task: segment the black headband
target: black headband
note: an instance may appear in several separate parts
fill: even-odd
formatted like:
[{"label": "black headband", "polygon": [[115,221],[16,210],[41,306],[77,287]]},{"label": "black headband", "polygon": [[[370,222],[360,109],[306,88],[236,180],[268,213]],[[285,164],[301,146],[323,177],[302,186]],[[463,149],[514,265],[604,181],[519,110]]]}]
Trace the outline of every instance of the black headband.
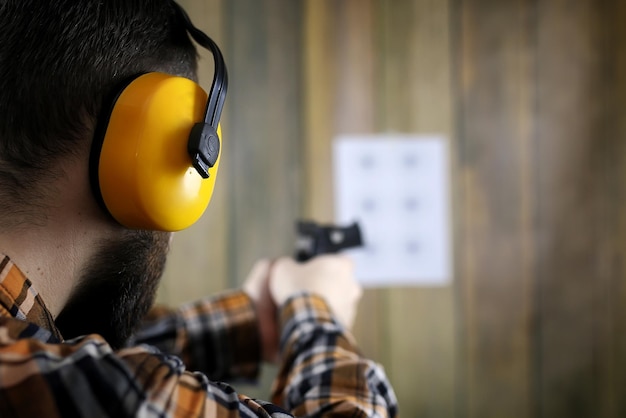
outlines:
[{"label": "black headband", "polygon": [[172,1],[174,8],[179,16],[185,23],[187,31],[196,42],[211,52],[214,58],[214,76],[207,104],[205,115],[205,123],[209,124],[216,129],[220,118],[226,95],[228,82],[227,71],[222,54],[217,45],[210,37],[193,25],[188,15],[181,6],[174,1]]}]

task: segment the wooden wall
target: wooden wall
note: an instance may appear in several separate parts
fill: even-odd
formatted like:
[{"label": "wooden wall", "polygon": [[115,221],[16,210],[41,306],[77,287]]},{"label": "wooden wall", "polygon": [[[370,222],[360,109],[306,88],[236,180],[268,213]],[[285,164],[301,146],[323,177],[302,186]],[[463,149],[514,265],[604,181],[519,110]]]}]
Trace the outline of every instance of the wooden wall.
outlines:
[{"label": "wooden wall", "polygon": [[[626,100],[626,6],[615,0],[181,0],[194,20],[221,44],[229,68],[230,86],[224,118],[224,158],[214,200],[200,224],[177,235],[159,300],[173,304],[241,283],[255,258],[291,253],[294,242],[293,221],[301,217],[332,221],[331,143],[337,134],[390,132],[443,133],[449,138],[452,155],[452,184],[455,278],[448,287],[367,290],[361,305],[355,331],[365,353],[384,365],[400,398],[402,417],[621,417],[626,415],[626,190],[626,120],[622,113]],[[211,68],[202,69],[205,82],[210,79]],[[271,368],[262,383],[271,379]]]}]

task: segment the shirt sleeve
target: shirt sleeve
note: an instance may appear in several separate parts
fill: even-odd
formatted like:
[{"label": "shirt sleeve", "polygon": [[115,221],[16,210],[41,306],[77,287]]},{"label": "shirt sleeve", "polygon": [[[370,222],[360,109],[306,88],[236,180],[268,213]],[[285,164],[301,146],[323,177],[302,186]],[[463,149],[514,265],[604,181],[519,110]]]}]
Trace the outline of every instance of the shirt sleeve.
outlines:
[{"label": "shirt sleeve", "polygon": [[352,337],[333,316],[322,298],[305,293],[291,298],[281,310],[281,342],[282,364],[274,386],[273,401],[289,410],[296,416],[308,416],[393,417],[397,415],[397,401],[393,390],[381,366],[361,356]]},{"label": "shirt sleeve", "polygon": [[164,307],[157,307],[151,310],[140,330],[132,341],[132,345],[141,344],[151,345],[166,353],[180,357],[189,370],[196,370],[204,373],[212,380],[253,380],[258,374],[261,358],[260,339],[256,316],[252,302],[243,291],[229,291],[216,296],[202,299],[185,305],[175,310]]},{"label": "shirt sleeve", "polygon": [[[397,401],[393,390],[381,366],[361,355],[352,336],[334,317],[325,301],[320,297],[305,292],[289,299],[280,310],[281,346],[281,364],[273,389],[272,402],[300,417],[336,415],[356,417],[394,417],[397,413]],[[231,291],[221,295],[189,304],[175,311],[159,308],[150,313],[145,329],[139,334],[137,342],[149,343],[168,353],[180,356],[188,370],[202,370],[212,380],[255,377],[260,361],[260,342],[257,321],[252,303],[244,292]],[[264,402],[264,409],[271,406]]]}]

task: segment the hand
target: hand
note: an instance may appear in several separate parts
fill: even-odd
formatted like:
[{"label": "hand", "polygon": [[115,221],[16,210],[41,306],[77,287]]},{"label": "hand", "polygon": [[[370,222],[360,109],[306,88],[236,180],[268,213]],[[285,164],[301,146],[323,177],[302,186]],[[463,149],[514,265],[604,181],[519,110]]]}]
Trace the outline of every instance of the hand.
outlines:
[{"label": "hand", "polygon": [[282,258],[275,261],[271,268],[269,284],[269,292],[275,304],[280,306],[291,296],[304,291],[310,292],[319,296],[323,297],[338,320],[349,330],[352,326],[356,315],[357,305],[363,290],[354,278],[352,261],[345,256],[331,255],[320,255],[305,263],[298,263],[290,258]]},{"label": "hand", "polygon": [[269,287],[269,281],[271,262],[265,259],[257,261],[248,275],[243,285],[243,289],[248,295],[254,303],[259,323],[262,353],[262,357],[264,361],[272,363],[278,362],[279,356],[279,334],[277,312],[277,308],[270,294]]}]

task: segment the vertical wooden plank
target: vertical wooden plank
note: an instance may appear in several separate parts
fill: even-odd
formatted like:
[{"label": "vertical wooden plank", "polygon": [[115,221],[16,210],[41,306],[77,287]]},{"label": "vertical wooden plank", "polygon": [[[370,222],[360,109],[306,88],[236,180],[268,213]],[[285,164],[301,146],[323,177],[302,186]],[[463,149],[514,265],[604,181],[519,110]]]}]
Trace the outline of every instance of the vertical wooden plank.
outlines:
[{"label": "vertical wooden plank", "polygon": [[609,192],[613,198],[610,214],[613,222],[610,226],[614,244],[611,262],[612,272],[606,305],[610,311],[610,320],[608,324],[608,332],[610,336],[610,352],[606,375],[610,382],[608,392],[610,396],[610,416],[616,418],[626,416],[626,398],[623,393],[626,386],[626,209],[626,140],[626,119],[623,112],[626,107],[626,38],[626,3],[619,0],[609,1],[610,6],[606,12],[605,21],[610,23],[607,41],[602,51],[609,59],[610,70],[607,77],[605,87],[610,99],[606,108],[610,118],[610,122],[608,134],[614,138],[613,147],[609,152],[612,170],[610,176],[612,186]]},{"label": "vertical wooden plank", "polygon": [[[229,236],[228,249],[231,287],[238,286],[243,282],[254,261],[262,257],[274,257],[293,254],[295,237],[294,225],[302,209],[302,184],[304,176],[301,160],[302,129],[301,124],[301,58],[301,3],[278,0],[251,1],[247,0],[233,0],[224,4],[226,32],[228,36],[227,50],[230,57],[228,106],[231,111],[229,122],[231,164],[229,168],[230,179],[228,229]],[[260,382],[254,387],[238,386],[241,390],[250,396],[268,399],[272,380],[276,371],[271,367],[263,367]]]},{"label": "vertical wooden plank", "polygon": [[337,76],[334,121],[334,134],[350,134],[371,133],[376,130],[376,116],[379,109],[375,88],[377,69],[377,52],[375,42],[375,19],[376,13],[374,1],[368,0],[344,0],[336,10],[336,19],[338,26],[336,30],[336,68]]},{"label": "vertical wooden plank", "polygon": [[[338,3],[331,1],[309,0],[305,2],[304,27],[303,69],[304,75],[304,121],[306,142],[304,150],[305,166],[307,170],[305,216],[321,222],[332,222],[334,218],[333,200],[332,141],[338,133],[372,132],[373,126],[374,100],[373,38],[372,27],[373,11],[371,2],[349,1]],[[379,290],[367,290],[362,299],[354,328],[354,333],[362,349],[367,355],[380,361],[383,355],[384,336],[380,333],[384,328],[384,311]]]},{"label": "vertical wooden plank", "polygon": [[[175,234],[158,297],[158,302],[173,305],[228,288],[228,256],[227,252],[229,203],[228,198],[228,167],[230,163],[228,147],[230,139],[227,127],[230,110],[227,105],[222,118],[223,131],[225,142],[222,164],[212,200],[207,210],[199,222],[187,230]],[[197,0],[188,0],[181,3],[194,23],[215,40],[223,50],[225,41],[222,24],[223,19],[222,0],[201,1]],[[198,72],[200,84],[208,91],[210,88],[213,76],[213,58],[209,52],[198,46],[200,57]],[[226,59],[228,65],[228,54],[224,51]]]},{"label": "vertical wooden plank", "polygon": [[305,198],[303,213],[306,218],[329,222],[333,220],[331,141],[334,135],[334,104],[336,85],[336,22],[334,14],[334,2],[330,0],[304,0],[304,22],[303,71],[304,75],[303,86],[304,134]]},{"label": "vertical wooden plank", "polygon": [[626,164],[626,127],[623,116],[623,106],[626,102],[625,63],[626,54],[623,47],[626,42],[626,33],[623,22],[626,17],[626,8],[621,1],[609,0],[596,5],[593,25],[597,34],[600,73],[595,76],[600,78],[598,89],[594,94],[601,98],[600,111],[601,124],[595,137],[588,139],[594,142],[600,136],[599,144],[602,148],[603,169],[601,175],[603,197],[599,203],[600,217],[602,221],[598,247],[601,252],[598,268],[600,272],[596,277],[598,287],[596,300],[594,332],[597,348],[594,356],[597,361],[596,383],[594,389],[596,416],[615,418],[626,415],[626,398],[622,395],[626,384],[626,372],[625,367],[626,348],[623,344],[624,326],[626,277],[624,273],[624,223]]},{"label": "vertical wooden plank", "polygon": [[[403,2],[386,2],[382,11],[382,59],[381,78],[383,101],[377,111],[381,119],[381,131],[416,133],[438,133],[450,138],[453,130],[450,64],[450,6],[448,1],[414,0]],[[392,289],[385,292],[389,344],[386,348],[385,358],[390,362],[389,371],[400,401],[401,409],[406,416],[451,417],[455,414],[456,344],[454,280],[450,285],[439,288],[410,288]]]},{"label": "vertical wooden plank", "polygon": [[381,11],[383,20],[379,35],[383,49],[380,54],[383,62],[380,69],[380,80],[384,106],[379,107],[379,114],[383,115],[381,129],[390,131],[452,134],[452,120],[451,73],[450,66],[451,54],[450,35],[451,3],[447,0],[411,0],[402,2],[383,1]]},{"label": "vertical wooden plank", "polygon": [[231,59],[229,75],[229,104],[236,114],[230,128],[232,140],[230,148],[231,162],[229,169],[231,180],[229,195],[230,200],[229,241],[229,263],[232,286],[243,279],[256,258],[262,255],[257,252],[261,247],[263,239],[269,241],[260,224],[260,219],[267,215],[268,201],[263,195],[270,187],[267,173],[268,155],[272,149],[267,135],[269,128],[267,113],[270,92],[267,81],[269,76],[269,63],[267,39],[267,13],[264,1],[253,2],[242,0],[230,1],[226,7],[226,21]]},{"label": "vertical wooden plank", "polygon": [[299,70],[299,2],[291,2],[235,0],[228,2],[227,11],[231,61],[229,106],[233,110],[230,126],[232,163],[230,167],[231,182],[230,233],[232,238],[229,249],[233,285],[241,282],[256,259],[260,257],[272,257],[292,253],[294,237],[294,222],[300,211],[300,166],[298,157],[301,139],[298,117],[300,106],[298,91],[300,79]]},{"label": "vertical wooden plank", "polygon": [[[380,82],[379,78],[381,64],[376,46],[377,32],[377,3],[371,0],[346,0],[336,7],[336,66],[336,83],[333,139],[338,134],[366,134],[376,132],[381,107],[376,87]],[[378,289],[367,289],[359,307],[359,313],[353,331],[363,351],[371,358],[383,364],[391,377],[390,362],[391,354],[389,340],[390,336],[385,291]]]},{"label": "vertical wooden plank", "polygon": [[602,382],[602,374],[608,359],[605,348],[607,333],[602,331],[610,316],[605,309],[607,287],[611,282],[607,253],[607,200],[612,198],[607,182],[610,169],[607,165],[616,141],[624,141],[606,130],[606,91],[603,87],[606,74],[603,58],[604,3],[581,1],[566,2],[552,1],[539,3],[538,50],[538,137],[537,148],[539,220],[538,248],[541,328],[539,337],[541,412],[543,416],[611,416],[609,394]]},{"label": "vertical wooden plank", "polygon": [[278,232],[280,238],[279,242],[270,247],[270,256],[294,254],[295,236],[295,222],[302,214],[305,197],[304,183],[305,171],[302,154],[305,142],[302,119],[302,42],[301,24],[303,19],[302,3],[298,1],[268,0],[268,31],[269,81],[270,91],[268,112],[269,126],[268,136],[272,139],[270,157],[268,161],[269,168],[270,188],[266,195],[270,200],[267,216],[275,218],[275,224],[270,224],[267,229],[268,239]]},{"label": "vertical wooden plank", "polygon": [[462,219],[459,278],[463,324],[462,358],[464,382],[461,386],[466,407],[461,409],[470,417],[533,416],[530,369],[532,360],[529,333],[532,329],[531,300],[533,265],[529,234],[533,228],[531,185],[533,181],[532,169],[529,165],[533,142],[532,112],[533,98],[532,70],[534,65],[531,53],[532,1],[500,2],[477,0],[456,1],[457,33],[456,47],[458,116],[457,139],[459,179],[462,183],[458,200],[463,210]]}]

